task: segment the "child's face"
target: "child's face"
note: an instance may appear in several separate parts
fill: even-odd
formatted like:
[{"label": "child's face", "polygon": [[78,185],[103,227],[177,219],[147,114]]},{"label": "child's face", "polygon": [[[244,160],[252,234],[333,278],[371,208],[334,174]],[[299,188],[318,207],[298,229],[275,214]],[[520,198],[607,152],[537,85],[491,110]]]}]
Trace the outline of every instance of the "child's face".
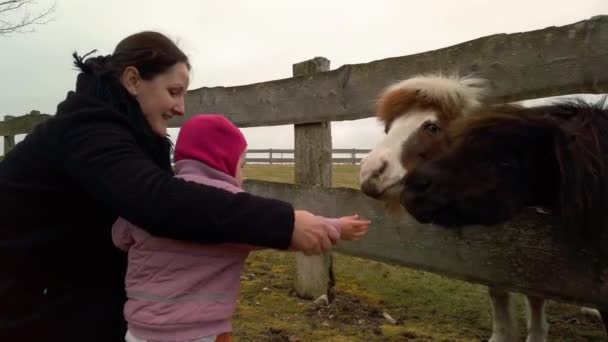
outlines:
[{"label": "child's face", "polygon": [[242,171],[245,164],[246,158],[246,151],[244,151],[241,156],[238,163],[235,176],[236,179],[239,184],[242,184],[243,180],[243,178]]}]

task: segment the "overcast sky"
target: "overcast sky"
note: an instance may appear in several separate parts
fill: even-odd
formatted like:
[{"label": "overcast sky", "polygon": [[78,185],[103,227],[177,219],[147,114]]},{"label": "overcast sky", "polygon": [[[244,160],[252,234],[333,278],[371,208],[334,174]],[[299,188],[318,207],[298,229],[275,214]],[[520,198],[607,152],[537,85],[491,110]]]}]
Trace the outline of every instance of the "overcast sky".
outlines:
[{"label": "overcast sky", "polygon": [[[319,55],[331,60],[331,70],[346,64],[365,63],[380,59],[417,53],[444,47],[492,34],[519,32],[569,24],[601,14],[608,14],[608,0],[512,0],[508,1],[462,0],[453,1],[435,0],[414,1],[404,0],[347,1],[313,0],[302,1],[196,0],[155,1],[151,0],[58,0],[53,21],[32,33],[0,36],[0,115],[21,115],[34,109],[53,115],[57,104],[74,85],[76,73],[72,67],[71,52],[77,51],[83,54],[95,48],[105,54],[111,53],[116,43],[127,35],[143,30],[157,30],[171,36],[190,57],[193,68],[190,89],[206,86],[233,86],[291,77],[292,65]],[[332,123],[333,148],[369,148],[374,146],[382,135],[382,128],[372,119]],[[277,126],[270,128],[244,128],[250,148],[293,148],[293,126]],[[42,8],[51,4],[53,0],[40,0],[38,6]]]}]

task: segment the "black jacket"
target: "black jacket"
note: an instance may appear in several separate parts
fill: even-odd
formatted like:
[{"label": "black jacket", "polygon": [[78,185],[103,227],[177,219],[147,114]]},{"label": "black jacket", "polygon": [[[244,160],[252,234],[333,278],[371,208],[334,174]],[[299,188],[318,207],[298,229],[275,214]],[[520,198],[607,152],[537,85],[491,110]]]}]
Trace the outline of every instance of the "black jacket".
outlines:
[{"label": "black jacket", "polygon": [[144,119],[135,100],[118,83],[103,77],[84,73],[79,76],[76,92],[70,92],[64,102],[59,105],[56,116],[39,125],[0,162],[0,341],[120,341],[124,340],[125,324],[122,317],[126,256],[114,247],[111,240],[111,226],[119,215],[154,234],[170,238],[209,243],[242,242],[286,250],[290,242],[294,222],[293,209],[289,204],[244,193],[232,194],[218,189],[173,178],[169,161],[169,145],[167,140],[154,135]]}]

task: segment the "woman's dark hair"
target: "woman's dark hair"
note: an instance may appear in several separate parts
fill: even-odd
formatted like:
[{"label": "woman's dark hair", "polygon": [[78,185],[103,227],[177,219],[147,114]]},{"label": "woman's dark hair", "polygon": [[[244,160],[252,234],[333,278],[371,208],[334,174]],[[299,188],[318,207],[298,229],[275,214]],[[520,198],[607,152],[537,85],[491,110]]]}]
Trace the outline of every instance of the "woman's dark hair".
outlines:
[{"label": "woman's dark hair", "polygon": [[96,51],[95,50],[81,57],[74,53],[75,65],[85,73],[96,72],[109,73],[114,77],[119,78],[127,67],[131,66],[137,69],[141,77],[145,80],[149,80],[162,73],[178,63],[185,63],[190,70],[189,58],[177,46],[171,39],[160,33],[152,31],[144,31],[128,36],[118,43],[112,55],[89,58],[85,61],[84,60],[88,55]]}]

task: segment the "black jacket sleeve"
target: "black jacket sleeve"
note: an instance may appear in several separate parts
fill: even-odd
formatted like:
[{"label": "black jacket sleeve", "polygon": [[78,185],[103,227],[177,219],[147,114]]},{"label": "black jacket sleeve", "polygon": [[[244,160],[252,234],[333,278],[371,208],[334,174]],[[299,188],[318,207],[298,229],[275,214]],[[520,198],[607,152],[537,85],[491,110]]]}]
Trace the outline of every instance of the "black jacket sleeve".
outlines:
[{"label": "black jacket sleeve", "polygon": [[118,215],[141,227],[154,235],[195,242],[216,243],[226,242],[245,243],[285,250],[290,244],[294,221],[293,206],[281,201],[259,197],[246,193],[233,194],[216,188],[182,180],[161,169],[141,150],[126,124],[101,113],[87,113],[86,119],[75,116],[64,123],[63,133],[58,142],[63,167],[70,177],[102,205],[110,208]]}]

